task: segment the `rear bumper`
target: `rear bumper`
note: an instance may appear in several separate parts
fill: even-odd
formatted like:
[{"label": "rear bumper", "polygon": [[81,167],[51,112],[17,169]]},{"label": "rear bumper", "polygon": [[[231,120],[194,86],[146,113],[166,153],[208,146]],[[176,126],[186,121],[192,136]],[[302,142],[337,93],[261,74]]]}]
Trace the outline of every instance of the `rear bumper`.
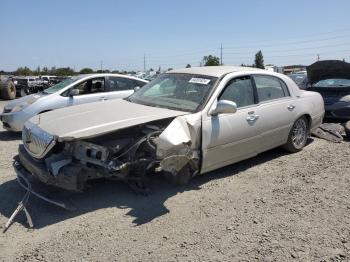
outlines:
[{"label": "rear bumper", "polygon": [[322,123],[324,118],[325,113],[322,113],[313,117],[312,118],[310,129],[310,133],[311,133],[317,129]]}]

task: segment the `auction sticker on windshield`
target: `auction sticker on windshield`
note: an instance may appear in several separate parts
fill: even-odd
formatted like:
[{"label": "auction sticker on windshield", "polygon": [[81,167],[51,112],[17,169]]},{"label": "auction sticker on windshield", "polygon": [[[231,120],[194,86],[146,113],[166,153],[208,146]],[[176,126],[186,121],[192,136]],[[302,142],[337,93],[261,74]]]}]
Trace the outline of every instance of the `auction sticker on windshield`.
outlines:
[{"label": "auction sticker on windshield", "polygon": [[206,85],[209,84],[210,80],[211,79],[199,78],[191,78],[189,81],[189,83],[193,83]]}]

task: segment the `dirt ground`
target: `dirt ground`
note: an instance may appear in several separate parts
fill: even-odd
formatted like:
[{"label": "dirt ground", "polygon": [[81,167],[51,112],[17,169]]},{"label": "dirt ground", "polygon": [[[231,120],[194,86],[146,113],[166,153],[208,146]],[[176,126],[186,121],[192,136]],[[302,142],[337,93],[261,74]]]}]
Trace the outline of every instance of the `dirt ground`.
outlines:
[{"label": "dirt ground", "polygon": [[[153,194],[147,197],[136,195],[123,183],[101,181],[96,183],[83,194],[71,196],[71,201],[79,209],[70,212],[32,198],[29,207],[36,229],[28,231],[24,217],[20,216],[5,234],[0,233],[0,261],[350,261],[350,142],[336,144],[313,138],[301,153],[287,154],[281,149],[275,149],[238,164],[232,165],[195,179],[186,187],[174,187],[167,184],[163,179],[155,177],[148,182]],[[22,196],[24,191],[17,185],[11,163],[20,142],[20,135],[13,135],[0,128],[0,224],[1,230]],[[5,101],[0,101],[1,112]]]}]

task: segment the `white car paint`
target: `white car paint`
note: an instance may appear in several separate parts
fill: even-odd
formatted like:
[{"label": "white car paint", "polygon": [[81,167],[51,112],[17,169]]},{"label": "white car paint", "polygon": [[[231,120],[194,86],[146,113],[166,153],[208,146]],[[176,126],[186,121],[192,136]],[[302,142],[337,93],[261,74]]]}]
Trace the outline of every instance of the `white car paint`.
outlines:
[{"label": "white car paint", "polygon": [[[45,92],[29,95],[15,100],[11,102],[4,107],[4,112],[0,116],[1,121],[4,123],[4,128],[10,131],[22,131],[24,123],[30,118],[38,114],[49,111],[70,106],[93,102],[120,98],[124,98],[130,95],[134,92],[134,88],[138,86],[136,83],[143,83],[145,84],[149,81],[147,81],[129,76],[117,74],[90,74],[88,75],[81,75],[79,79],[60,90],[51,94],[45,94]],[[62,95],[65,93],[85,81],[97,78],[107,78],[109,77],[117,77],[130,80],[135,81],[135,85],[130,87],[128,90],[102,92],[72,96]],[[22,105],[24,105],[22,109],[17,111],[13,109]],[[107,86],[105,80],[105,88]]]}]

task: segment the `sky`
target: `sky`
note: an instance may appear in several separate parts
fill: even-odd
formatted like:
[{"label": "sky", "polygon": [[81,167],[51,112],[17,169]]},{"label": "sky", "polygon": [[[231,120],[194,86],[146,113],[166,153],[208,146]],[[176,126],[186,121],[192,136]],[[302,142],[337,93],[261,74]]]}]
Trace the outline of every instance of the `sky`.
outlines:
[{"label": "sky", "polygon": [[252,64],[257,51],[262,50],[266,64],[274,64],[278,66],[294,64],[310,64],[316,61],[318,54],[321,60],[330,59],[344,59],[350,62],[350,0],[296,0],[292,1],[274,0],[225,0],[209,1],[179,0],[175,1],[159,0],[138,1],[100,0],[35,0],[29,1],[21,0],[0,0],[0,70],[11,71],[21,66],[27,66],[33,69],[37,67],[70,67],[76,70],[86,67],[96,69],[123,70],[143,70],[145,57],[146,69],[154,69],[181,68],[187,65],[198,66],[205,55],[221,56],[220,48],[222,44],[223,64],[228,65]]}]

